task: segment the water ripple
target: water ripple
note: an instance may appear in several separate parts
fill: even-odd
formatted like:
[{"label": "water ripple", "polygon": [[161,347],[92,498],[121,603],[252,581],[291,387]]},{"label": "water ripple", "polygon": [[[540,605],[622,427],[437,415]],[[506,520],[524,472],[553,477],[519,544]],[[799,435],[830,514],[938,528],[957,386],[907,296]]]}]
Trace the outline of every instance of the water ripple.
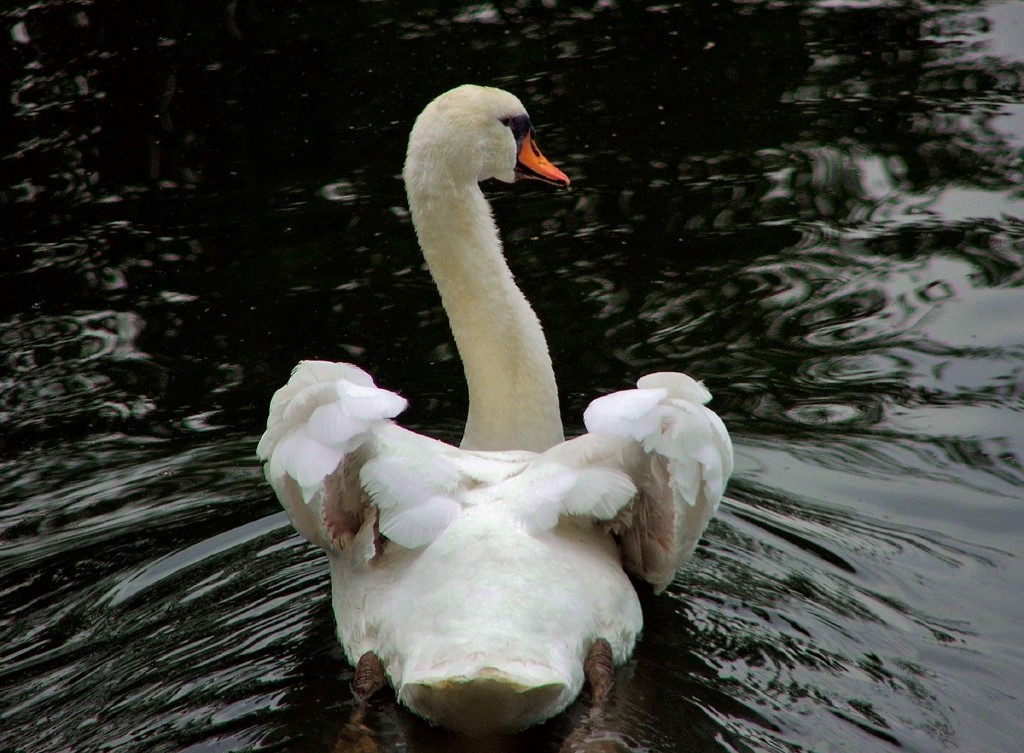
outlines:
[{"label": "water ripple", "polygon": [[[679,368],[706,380],[737,444],[737,472],[727,500],[691,564],[659,599],[644,591],[646,632],[632,662],[621,670],[598,747],[633,751],[1012,750],[1024,655],[1020,638],[1020,491],[1024,486],[1024,243],[1021,3],[998,1],[944,6],[849,0],[712,3],[486,3],[401,18],[388,3],[304,3],[301,14],[234,2],[142,19],[124,4],[29,2],[7,13],[4,216],[0,374],[0,649],[0,748],[33,750],[331,750],[351,707],[350,676],[334,635],[325,562],[286,527],[252,457],[267,398],[299,356],[355,359],[413,398],[407,422],[457,442],[467,406],[448,328],[415,246],[397,175],[408,124],[436,89],[437,76],[421,75],[445,44],[447,65],[521,94],[575,187],[554,195],[522,187],[491,192],[513,271],[545,324],[571,430],[595,391],[631,385],[643,371]],[[383,749],[468,751],[478,746],[427,727],[383,692],[371,712]],[[502,753],[556,750],[585,709],[581,703],[543,727],[487,746]],[[368,67],[363,52],[390,62]]]},{"label": "water ripple", "polygon": [[[301,644],[309,630],[309,610],[326,601],[323,567],[308,549],[293,557],[298,540],[280,512],[210,536],[193,545],[178,548],[179,532],[201,520],[206,527],[215,526],[209,505],[219,501],[222,521],[247,513],[232,510],[238,491],[238,450],[251,454],[251,437],[241,443],[195,451],[166,453],[160,445],[138,448],[155,456],[149,464],[138,462],[135,477],[113,480],[103,468],[109,457],[76,489],[65,490],[70,503],[58,511],[41,499],[26,499],[4,537],[16,543],[3,549],[1,586],[5,597],[25,606],[4,618],[3,684],[18,679],[1,714],[5,724],[33,737],[38,749],[115,749],[143,744],[150,750],[170,750],[196,733],[199,722],[204,735],[217,730],[231,731],[281,707]],[[75,564],[86,561],[94,568],[102,561],[95,554],[84,561],[79,552],[99,548],[121,564],[89,582]],[[181,468],[192,468],[186,485],[176,483]],[[35,722],[56,716],[64,721],[56,727]],[[64,701],[71,697],[82,700],[72,708]],[[33,526],[29,511],[35,509],[39,522]],[[199,467],[205,468],[205,479],[194,476]],[[131,488],[131,501],[121,499]]]},{"label": "water ripple", "polygon": [[[708,682],[730,684],[731,693],[781,724],[781,739],[812,734],[822,743],[840,744],[848,735],[823,721],[822,712],[846,722],[869,737],[898,746],[918,747],[934,737],[950,737],[954,722],[933,691],[938,678],[906,652],[909,645],[964,652],[976,636],[968,620],[944,617],[911,605],[935,602],[935,594],[944,588],[945,578],[935,574],[975,566],[990,568],[1005,555],[993,551],[991,560],[979,556],[961,543],[945,540],[931,532],[881,524],[872,518],[824,508],[806,500],[792,501],[772,497],[768,491],[739,485],[696,568],[671,588],[693,623],[693,648],[712,670]],[[908,592],[907,571],[932,574]],[[826,685],[833,689],[826,696],[817,690]]]}]

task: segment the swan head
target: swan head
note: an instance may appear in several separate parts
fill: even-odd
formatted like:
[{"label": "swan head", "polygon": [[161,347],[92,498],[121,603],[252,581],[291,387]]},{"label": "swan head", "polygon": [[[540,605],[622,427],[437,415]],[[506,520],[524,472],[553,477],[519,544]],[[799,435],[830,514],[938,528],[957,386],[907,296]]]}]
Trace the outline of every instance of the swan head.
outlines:
[{"label": "swan head", "polygon": [[570,185],[568,177],[543,156],[536,144],[530,119],[525,108],[517,97],[501,89],[471,85],[463,85],[440,95],[427,106],[416,120],[410,138],[405,171],[405,181],[412,191],[427,176],[443,176],[454,183],[479,182],[492,178],[509,183],[521,178],[535,179],[563,187]]}]

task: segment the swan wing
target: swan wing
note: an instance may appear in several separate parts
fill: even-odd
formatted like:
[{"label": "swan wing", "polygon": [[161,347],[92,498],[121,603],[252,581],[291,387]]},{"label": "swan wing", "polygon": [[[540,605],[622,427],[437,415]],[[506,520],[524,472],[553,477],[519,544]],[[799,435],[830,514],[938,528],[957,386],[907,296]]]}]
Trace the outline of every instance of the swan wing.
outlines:
[{"label": "swan wing", "polygon": [[335,553],[353,545],[364,562],[377,554],[380,535],[405,548],[415,549],[430,543],[454,521],[464,507],[467,488],[498,483],[521,470],[532,453],[470,453],[399,427],[390,420],[408,405],[404,398],[376,386],[367,372],[348,364],[304,360],[295,368],[288,383],[274,394],[266,431],[256,449],[268,479],[296,529],[314,544]]},{"label": "swan wing", "polygon": [[623,440],[613,436],[584,435],[555,446],[538,455],[527,457],[522,470],[481,493],[483,500],[497,502],[505,507],[519,523],[536,534],[552,528],[562,519],[568,517],[591,521],[612,522],[636,496],[638,491],[633,479],[624,471],[621,456]]},{"label": "swan wing", "polygon": [[378,512],[379,533],[405,548],[419,548],[435,540],[474,499],[469,490],[499,485],[509,477],[520,473],[534,453],[520,452],[479,452],[467,451],[415,433],[389,422],[382,422],[373,429],[372,441],[367,444],[367,459],[359,472],[359,483]]},{"label": "swan wing", "polygon": [[584,421],[589,433],[565,445],[590,437],[603,437],[603,441],[587,440],[593,461],[625,472],[638,492],[618,513],[610,529],[619,536],[626,568],[651,583],[658,592],[668,585],[678,568],[689,558],[718,507],[733,466],[733,447],[727,431],[719,417],[705,405],[712,397],[702,384],[683,374],[665,372],[641,377],[635,389],[618,392],[594,400],[584,413]]}]

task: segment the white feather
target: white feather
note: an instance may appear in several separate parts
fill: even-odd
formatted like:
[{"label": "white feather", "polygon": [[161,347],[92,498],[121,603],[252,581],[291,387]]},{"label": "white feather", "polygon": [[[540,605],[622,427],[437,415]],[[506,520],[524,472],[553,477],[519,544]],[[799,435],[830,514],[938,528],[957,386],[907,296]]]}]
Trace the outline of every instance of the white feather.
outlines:
[{"label": "white feather", "polygon": [[270,463],[270,470],[272,478],[279,478],[287,474],[303,487],[318,482],[335,470],[342,456],[341,451],[319,443],[310,437],[303,424],[290,429],[276,444]]},{"label": "white feather", "polygon": [[447,484],[439,484],[422,471],[430,469],[411,463],[401,456],[379,455],[364,464],[360,474],[360,481],[380,510],[392,510],[419,505],[432,496],[446,491]]},{"label": "white feather", "polygon": [[579,516],[588,516],[598,520],[611,520],[635,495],[638,489],[628,475],[619,469],[598,467],[581,470],[577,475],[576,482],[563,498],[561,504],[564,514]]},{"label": "white feather", "polygon": [[703,405],[711,401],[711,394],[704,386],[702,382],[693,379],[687,375],[679,372],[658,372],[643,376],[636,382],[639,389],[665,389],[669,398],[682,399]]},{"label": "white feather", "polygon": [[462,507],[458,501],[444,497],[434,496],[412,506],[393,508],[381,511],[379,521],[380,533],[401,546],[411,549],[421,548],[434,541],[460,514]]},{"label": "white feather", "polygon": [[717,508],[733,465],[732,444],[719,417],[703,405],[710,400],[710,394],[702,384],[682,373],[658,373],[642,377],[638,382],[639,389],[622,391],[595,400],[584,414],[589,431],[612,434],[637,443],[633,449],[623,448],[624,469],[633,474],[635,485],[645,491],[630,507],[628,516],[620,516],[620,534],[623,538],[626,565],[660,590],[689,556]]},{"label": "white feather", "polygon": [[372,385],[363,385],[340,379],[336,384],[340,401],[349,415],[368,421],[376,421],[394,417],[403,411],[407,406],[407,401],[398,395],[389,391],[378,388]]},{"label": "white feather", "polygon": [[504,502],[514,513],[517,519],[533,533],[539,533],[554,527],[563,511],[562,502],[578,481],[578,473],[561,466],[549,464],[544,464],[528,468],[514,478],[508,480],[497,486],[488,494],[500,502]]},{"label": "white feather", "polygon": [[599,398],[591,402],[584,414],[584,422],[588,430],[593,433],[607,433],[631,437],[637,440],[650,434],[655,430],[656,415],[653,411],[667,395],[667,391],[663,389],[637,389],[617,392]]},{"label": "white feather", "polygon": [[266,431],[257,448],[258,455],[268,462],[268,474],[272,482],[289,475],[298,484],[307,505],[322,488],[326,478],[338,470],[344,457],[365,441],[373,424],[396,415],[407,404],[402,397],[374,386],[371,378],[363,371],[351,365],[306,360],[297,366],[287,384],[275,393]]},{"label": "white feather", "polygon": [[334,383],[323,384],[318,383],[306,386],[294,392],[281,405],[282,410],[280,420],[284,423],[292,425],[307,421],[309,417],[318,406],[327,404],[338,399],[337,390]]},{"label": "white feather", "polygon": [[306,430],[311,437],[324,444],[337,447],[344,447],[353,438],[365,433],[371,425],[371,421],[351,415],[341,401],[337,401],[322,405],[313,410],[306,425]]}]

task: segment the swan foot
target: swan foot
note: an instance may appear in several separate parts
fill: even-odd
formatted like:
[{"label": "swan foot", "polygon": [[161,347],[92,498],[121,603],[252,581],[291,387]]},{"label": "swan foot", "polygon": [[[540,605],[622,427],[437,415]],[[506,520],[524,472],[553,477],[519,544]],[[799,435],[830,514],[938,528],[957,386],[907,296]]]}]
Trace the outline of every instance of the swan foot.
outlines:
[{"label": "swan foot", "polygon": [[584,662],[584,673],[590,687],[591,707],[563,742],[558,753],[620,753],[631,750],[614,730],[608,728],[606,720],[605,706],[610,696],[614,678],[614,661],[610,644],[604,639],[598,639],[591,647]]},{"label": "swan foot", "polygon": [[369,728],[360,722],[355,721],[355,713],[352,719],[343,727],[334,743],[331,753],[378,753],[380,749],[374,739],[374,732]]},{"label": "swan foot", "polygon": [[590,686],[592,709],[603,709],[610,694],[614,678],[614,662],[611,647],[607,640],[599,637],[591,647],[584,662],[584,674]]},{"label": "swan foot", "polygon": [[357,705],[354,715],[358,714],[361,721],[367,707],[369,699],[385,685],[385,676],[383,668],[379,660],[373,652],[367,652],[360,657],[356,665],[351,686]]},{"label": "swan foot", "polygon": [[565,740],[559,749],[559,753],[629,753],[637,749],[626,741],[619,733],[603,727],[598,723],[599,719],[593,718],[595,712],[591,711],[577,726]]},{"label": "swan foot", "polygon": [[379,659],[370,651],[361,656],[356,665],[351,687],[356,704],[351,716],[341,731],[332,749],[332,753],[376,753],[380,750],[374,739],[374,733],[364,722],[369,700],[385,683],[385,675]]}]

